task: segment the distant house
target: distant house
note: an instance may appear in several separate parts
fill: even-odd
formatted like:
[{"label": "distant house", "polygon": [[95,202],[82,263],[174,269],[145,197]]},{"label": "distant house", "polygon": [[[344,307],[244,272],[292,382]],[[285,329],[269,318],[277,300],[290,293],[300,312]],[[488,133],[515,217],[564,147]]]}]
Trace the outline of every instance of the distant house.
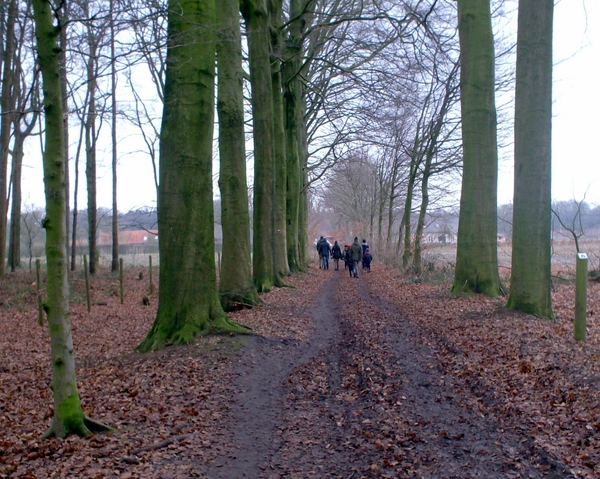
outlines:
[{"label": "distant house", "polygon": [[[158,230],[125,230],[120,232],[118,236],[119,244],[119,254],[148,254],[158,252]],[[98,245],[99,254],[110,254],[112,247],[112,234],[109,232],[101,232],[99,236]]]}]

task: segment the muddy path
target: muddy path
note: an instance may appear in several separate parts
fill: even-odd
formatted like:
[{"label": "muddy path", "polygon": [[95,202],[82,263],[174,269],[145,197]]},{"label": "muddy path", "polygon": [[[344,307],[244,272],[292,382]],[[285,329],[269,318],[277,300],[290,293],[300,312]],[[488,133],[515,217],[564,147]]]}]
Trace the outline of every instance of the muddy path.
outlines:
[{"label": "muddy path", "polygon": [[445,371],[443,357],[426,345],[418,318],[406,318],[398,306],[379,297],[377,291],[384,286],[378,283],[376,274],[364,274],[358,279],[351,278],[343,271],[322,271],[323,285],[310,310],[314,330],[308,342],[250,337],[235,365],[229,416],[223,424],[220,456],[201,472],[207,478],[369,478],[373,477],[474,478],[569,478],[569,472],[538,448],[528,432],[505,422],[502,417],[482,413],[477,404],[493,401],[493,395],[478,384],[476,378],[451,376]]},{"label": "muddy path", "polygon": [[331,348],[339,342],[339,321],[330,308],[329,298],[333,296],[337,277],[333,276],[323,283],[322,294],[317,298],[310,312],[315,328],[308,342],[304,342],[282,339],[270,339],[258,336],[245,337],[245,346],[235,366],[233,390],[235,394],[230,404],[232,413],[224,429],[225,450],[219,459],[206,472],[208,478],[251,478],[268,477],[278,452],[283,444],[281,432],[289,405],[287,399],[287,380],[292,371],[300,365],[309,364],[320,352]]}]

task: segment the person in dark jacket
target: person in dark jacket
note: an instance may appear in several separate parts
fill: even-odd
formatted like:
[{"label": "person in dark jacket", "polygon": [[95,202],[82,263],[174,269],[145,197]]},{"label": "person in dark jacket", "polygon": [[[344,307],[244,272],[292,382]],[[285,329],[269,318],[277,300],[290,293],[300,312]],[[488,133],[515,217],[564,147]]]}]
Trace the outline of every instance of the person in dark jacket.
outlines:
[{"label": "person in dark jacket", "polygon": [[331,253],[331,245],[327,240],[322,237],[324,239],[318,243],[317,247],[320,257],[320,261],[324,270],[329,268],[329,257]]},{"label": "person in dark jacket", "polygon": [[363,255],[362,266],[363,270],[367,268],[366,267],[364,260],[364,256],[366,252],[369,248],[369,246],[365,239],[363,238],[361,246]]},{"label": "person in dark jacket", "polygon": [[352,245],[350,249],[350,253],[352,264],[351,277],[353,274],[355,278],[359,278],[359,264],[362,261],[363,251],[358,239],[356,236]]},{"label": "person in dark jacket", "polygon": [[363,263],[364,269],[368,272],[370,272],[370,266],[373,259],[373,257],[368,248],[363,256]]},{"label": "person in dark jacket", "polygon": [[342,257],[342,253],[341,248],[338,242],[339,241],[335,241],[334,246],[333,246],[331,251],[331,255],[334,261],[336,271],[339,270],[339,261]]},{"label": "person in dark jacket", "polygon": [[344,253],[345,269],[348,269],[350,272],[352,269],[352,261],[350,255],[350,245],[345,245],[344,248]]}]

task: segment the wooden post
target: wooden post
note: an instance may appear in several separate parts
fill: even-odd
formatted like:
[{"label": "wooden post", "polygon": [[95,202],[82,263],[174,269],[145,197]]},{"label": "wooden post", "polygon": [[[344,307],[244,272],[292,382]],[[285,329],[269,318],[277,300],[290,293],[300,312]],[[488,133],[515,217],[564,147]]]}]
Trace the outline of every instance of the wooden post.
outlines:
[{"label": "wooden post", "polygon": [[153,281],[153,275],[152,277],[153,272],[152,259],[152,255],[149,255],[149,294],[153,294],[154,290]]},{"label": "wooden post", "polygon": [[120,282],[120,298],[121,304],[124,304],[124,263],[123,258],[120,258],[119,261]]},{"label": "wooden post", "polygon": [[38,321],[40,326],[43,326],[44,322],[44,318],[43,303],[41,291],[42,287],[41,280],[41,263],[40,259],[36,259],[36,270],[37,292],[38,316]]},{"label": "wooden post", "polygon": [[90,294],[89,273],[88,260],[87,255],[83,255],[84,269],[86,288],[86,294],[87,308],[87,312],[90,313],[91,311],[91,298]]},{"label": "wooden post", "polygon": [[576,340],[586,341],[586,320],[587,298],[588,264],[588,259],[586,253],[578,253],[576,261],[576,287],[574,331],[574,336]]}]

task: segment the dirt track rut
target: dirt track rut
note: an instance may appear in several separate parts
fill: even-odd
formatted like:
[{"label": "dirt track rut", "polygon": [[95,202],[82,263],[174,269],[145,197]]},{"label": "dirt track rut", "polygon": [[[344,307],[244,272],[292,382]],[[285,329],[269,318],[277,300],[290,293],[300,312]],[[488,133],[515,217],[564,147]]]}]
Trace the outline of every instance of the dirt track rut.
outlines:
[{"label": "dirt track rut", "polygon": [[572,477],[537,449],[532,438],[503,427],[501,418],[485,417],[469,405],[483,397],[476,383],[448,376],[437,353],[425,345],[417,318],[406,319],[396,306],[377,297],[376,290],[385,286],[377,283],[377,274],[364,274],[358,279],[350,278],[342,271],[319,271],[324,277],[323,287],[310,311],[315,330],[308,343],[249,337],[236,365],[230,416],[223,427],[223,453],[204,473],[209,479],[238,478],[357,478],[361,477],[486,478],[511,478]]}]

